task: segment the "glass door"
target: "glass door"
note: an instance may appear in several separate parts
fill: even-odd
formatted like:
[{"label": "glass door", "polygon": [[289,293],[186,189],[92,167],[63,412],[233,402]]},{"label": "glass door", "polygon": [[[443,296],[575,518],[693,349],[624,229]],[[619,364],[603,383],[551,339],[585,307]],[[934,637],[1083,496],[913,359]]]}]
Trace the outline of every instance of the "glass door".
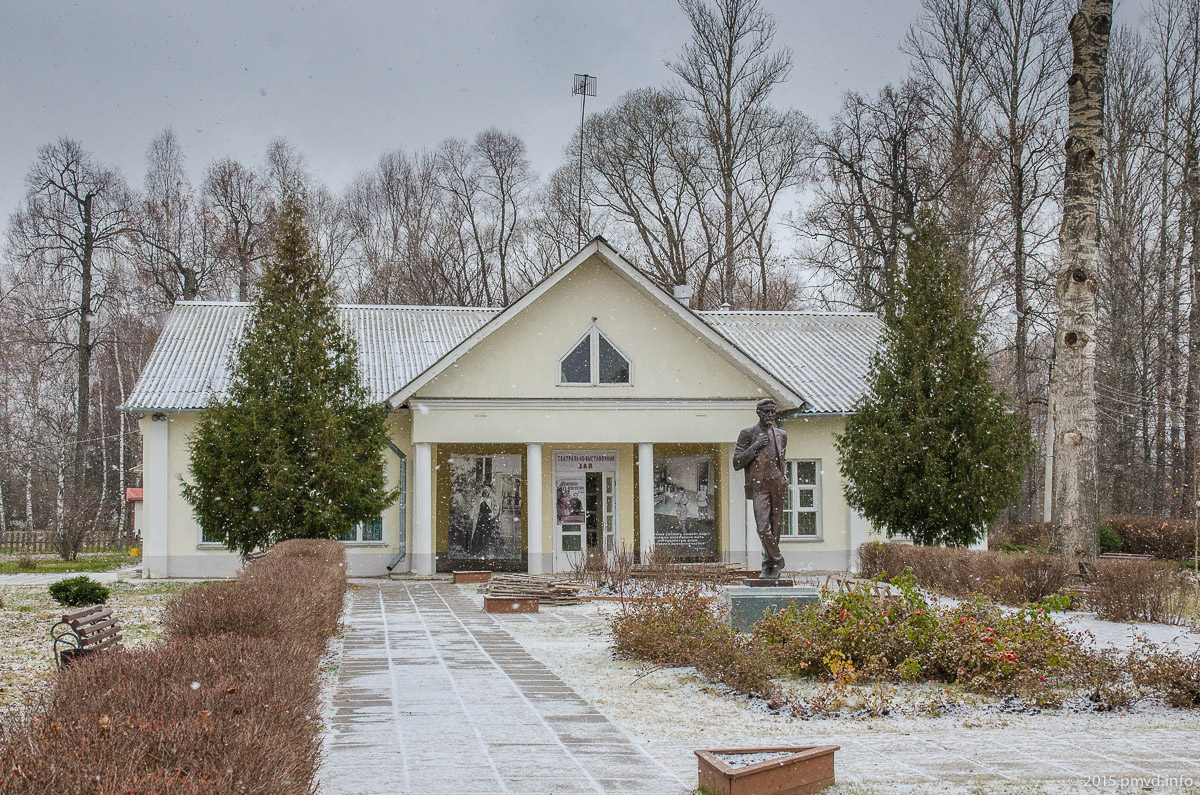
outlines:
[{"label": "glass door", "polygon": [[555,572],[569,572],[583,565],[599,565],[614,546],[618,536],[617,503],[617,455],[616,451],[564,450],[555,452],[554,461],[555,505],[554,568]]}]

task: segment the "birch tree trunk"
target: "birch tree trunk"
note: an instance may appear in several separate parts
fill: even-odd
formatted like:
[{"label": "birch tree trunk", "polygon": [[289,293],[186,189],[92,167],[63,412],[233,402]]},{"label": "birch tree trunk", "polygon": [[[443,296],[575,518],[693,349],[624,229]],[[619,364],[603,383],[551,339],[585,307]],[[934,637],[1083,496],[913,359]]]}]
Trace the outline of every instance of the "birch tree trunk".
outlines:
[{"label": "birch tree trunk", "polygon": [[1073,558],[1091,560],[1096,558],[1099,511],[1095,385],[1099,185],[1103,122],[1104,82],[1113,0],[1080,0],[1079,8],[1068,26],[1073,44],[1073,70],[1068,82],[1069,115],[1064,186],[1063,220],[1060,235],[1061,265],[1055,286],[1059,310],[1055,341],[1056,355],[1052,395],[1056,429],[1051,552]]},{"label": "birch tree trunk", "polygon": [[[126,538],[126,519],[128,511],[128,504],[126,498],[127,479],[126,466],[126,412],[122,409],[118,414],[119,427],[118,440],[118,515],[117,540],[123,543]],[[113,357],[122,407],[125,403],[126,392],[121,364],[118,342],[114,337],[113,348]]]}]

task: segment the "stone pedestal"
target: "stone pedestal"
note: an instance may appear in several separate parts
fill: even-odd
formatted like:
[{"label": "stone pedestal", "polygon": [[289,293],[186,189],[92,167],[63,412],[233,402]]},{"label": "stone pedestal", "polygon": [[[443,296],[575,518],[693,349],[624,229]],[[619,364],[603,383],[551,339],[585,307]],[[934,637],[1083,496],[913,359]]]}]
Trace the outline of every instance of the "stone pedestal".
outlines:
[{"label": "stone pedestal", "polygon": [[758,588],[767,588],[790,587],[794,586],[794,580],[779,578],[775,579],[763,578],[748,578],[743,580],[743,585],[747,587]]},{"label": "stone pedestal", "polygon": [[781,586],[770,587],[733,586],[723,591],[718,598],[718,604],[727,610],[727,621],[736,629],[746,631],[768,611],[779,612],[793,606],[799,609],[808,604],[818,603],[820,597],[818,589],[811,587]]}]

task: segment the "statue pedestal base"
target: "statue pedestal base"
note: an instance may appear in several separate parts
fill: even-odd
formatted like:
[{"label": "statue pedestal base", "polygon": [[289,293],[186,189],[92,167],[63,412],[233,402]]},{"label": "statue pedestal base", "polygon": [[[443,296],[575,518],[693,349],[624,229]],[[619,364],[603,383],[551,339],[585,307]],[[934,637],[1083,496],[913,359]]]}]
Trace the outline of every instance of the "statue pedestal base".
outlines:
[{"label": "statue pedestal base", "polygon": [[789,587],[794,587],[794,580],[790,579],[778,579],[748,578],[743,580],[743,585],[747,587],[756,588]]},{"label": "statue pedestal base", "polygon": [[806,605],[819,602],[820,596],[818,589],[813,587],[780,586],[775,587],[749,586],[735,586],[725,589],[718,597],[718,604],[727,611],[727,620],[734,629],[746,631],[767,612],[779,612],[793,606],[800,610]]}]

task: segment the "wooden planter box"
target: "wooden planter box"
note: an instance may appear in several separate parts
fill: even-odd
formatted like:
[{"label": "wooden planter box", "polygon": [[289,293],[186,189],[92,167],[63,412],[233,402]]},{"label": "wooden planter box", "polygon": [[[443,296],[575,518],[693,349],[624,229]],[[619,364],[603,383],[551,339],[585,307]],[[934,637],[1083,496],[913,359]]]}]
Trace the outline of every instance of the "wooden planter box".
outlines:
[{"label": "wooden planter box", "polygon": [[457,584],[486,583],[490,581],[492,574],[490,571],[453,571],[453,582]]},{"label": "wooden planter box", "polygon": [[489,596],[484,595],[484,608],[487,613],[539,613],[539,599],[535,597]]},{"label": "wooden planter box", "polygon": [[[806,795],[817,792],[835,783],[834,772],[834,753],[840,745],[697,750],[699,783],[704,791],[722,795]],[[722,755],[783,754],[747,765],[737,765],[735,760],[723,761]]]}]

